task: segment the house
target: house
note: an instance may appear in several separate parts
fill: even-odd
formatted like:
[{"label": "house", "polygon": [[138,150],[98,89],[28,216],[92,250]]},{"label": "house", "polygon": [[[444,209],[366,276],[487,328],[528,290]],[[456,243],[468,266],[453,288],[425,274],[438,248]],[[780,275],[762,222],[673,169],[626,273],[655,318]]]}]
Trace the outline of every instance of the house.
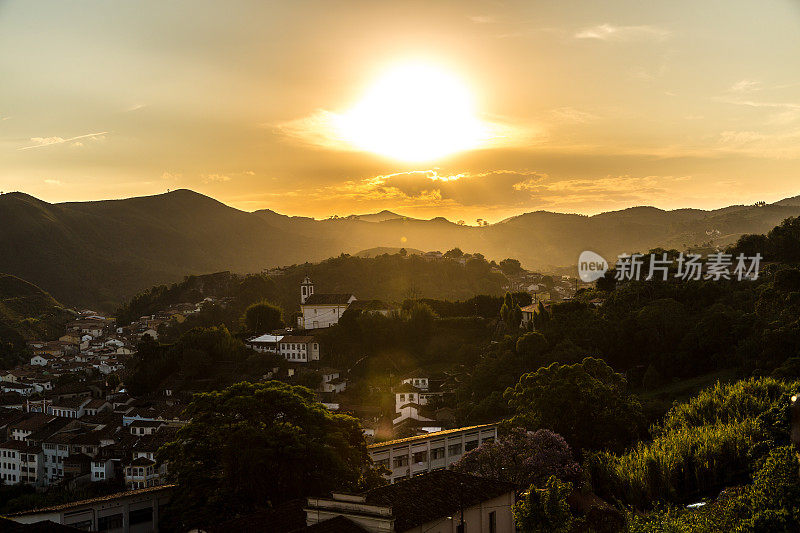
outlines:
[{"label": "house", "polygon": [[533,323],[533,317],[536,312],[538,312],[538,304],[532,304],[521,308],[522,316],[521,326],[525,327]]},{"label": "house", "polygon": [[125,484],[128,490],[140,489],[154,487],[160,485],[160,480],[159,473],[156,467],[156,462],[150,459],[143,457],[138,457],[126,466],[124,470],[125,480]]},{"label": "house", "polygon": [[245,345],[254,350],[261,353],[278,353],[278,344],[284,336],[280,335],[264,334],[264,335],[257,336],[249,339],[245,342]]},{"label": "house", "polygon": [[315,294],[313,283],[307,275],[301,284],[300,316],[298,316],[298,327],[305,329],[315,329],[329,327],[338,323],[340,317],[357,298],[351,294]]},{"label": "house", "polygon": [[86,414],[85,407],[92,402],[91,397],[72,397],[55,400],[53,402],[48,409],[48,413],[56,416],[70,418],[80,418]]},{"label": "house", "polygon": [[312,361],[318,361],[320,357],[320,351],[319,342],[312,336],[300,336],[288,335],[282,337],[278,343],[278,353],[290,362],[299,362],[304,363]]},{"label": "house", "polygon": [[511,483],[459,473],[448,470],[439,470],[414,477],[394,484],[376,488],[359,495],[335,493],[329,498],[308,498],[306,514],[307,531],[354,531],[348,524],[353,523],[369,533],[424,533],[467,532],[512,533],[515,529],[512,508],[515,502],[515,487]]},{"label": "house", "polygon": [[497,439],[498,423],[459,428],[367,445],[368,454],[375,464],[382,465],[391,471],[385,477],[393,483],[423,473],[447,467],[457,461],[467,452],[486,442],[490,442]]},{"label": "house", "polygon": [[93,399],[83,406],[84,411],[86,416],[94,416],[100,413],[113,410],[111,403],[106,400],[100,399]]},{"label": "house", "polygon": [[30,360],[30,364],[40,366],[48,366],[55,357],[48,353],[41,353],[33,356]]}]

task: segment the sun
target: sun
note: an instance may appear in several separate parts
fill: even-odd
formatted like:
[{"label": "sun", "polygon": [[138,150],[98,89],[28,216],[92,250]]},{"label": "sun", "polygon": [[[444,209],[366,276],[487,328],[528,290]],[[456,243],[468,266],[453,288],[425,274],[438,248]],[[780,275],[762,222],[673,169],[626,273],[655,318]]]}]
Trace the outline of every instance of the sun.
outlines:
[{"label": "sun", "polygon": [[389,69],[367,89],[361,100],[350,110],[337,117],[335,126],[341,139],[357,149],[408,162],[420,162],[436,160],[455,153],[480,147],[488,139],[488,127],[477,118],[474,99],[466,84],[456,76],[436,65],[421,63],[404,63]]}]

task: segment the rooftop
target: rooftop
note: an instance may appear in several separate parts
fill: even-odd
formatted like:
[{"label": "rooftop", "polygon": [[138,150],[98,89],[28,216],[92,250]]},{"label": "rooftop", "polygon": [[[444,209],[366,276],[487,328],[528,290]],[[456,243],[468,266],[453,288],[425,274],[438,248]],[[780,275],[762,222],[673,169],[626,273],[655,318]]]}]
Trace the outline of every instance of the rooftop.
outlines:
[{"label": "rooftop", "polygon": [[308,297],[303,305],[348,305],[354,296],[348,293],[342,293],[340,294],[313,294]]},{"label": "rooftop", "polygon": [[68,510],[78,508],[83,506],[101,502],[110,501],[120,498],[163,491],[172,490],[176,485],[164,485],[115,493],[90,499],[76,501],[63,504],[17,512],[8,514],[7,516],[18,516],[33,515],[41,513]]},{"label": "rooftop", "polygon": [[382,442],[373,444],[367,446],[368,449],[381,447],[389,445],[394,445],[402,443],[407,443],[415,441],[438,437],[460,432],[475,430],[497,426],[497,423],[488,423],[490,424],[485,424],[451,429],[418,436],[410,437]]}]

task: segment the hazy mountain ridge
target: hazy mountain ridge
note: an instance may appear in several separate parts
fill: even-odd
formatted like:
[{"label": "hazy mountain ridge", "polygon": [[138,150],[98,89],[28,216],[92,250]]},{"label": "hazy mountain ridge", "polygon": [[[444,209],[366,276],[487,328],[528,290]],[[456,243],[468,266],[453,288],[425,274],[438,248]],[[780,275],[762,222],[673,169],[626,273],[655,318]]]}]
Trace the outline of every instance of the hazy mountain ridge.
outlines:
[{"label": "hazy mountain ridge", "polygon": [[485,227],[460,226],[441,217],[425,220],[409,218],[389,212],[324,220],[284,215],[268,209],[246,213],[193,191],[179,190],[165,194],[118,200],[50,204],[19,192],[0,195],[0,271],[15,275],[42,287],[65,304],[110,307],[152,285],[180,280],[186,275],[219,271],[254,272],[271,267],[318,260],[379,247],[445,251],[456,246],[483,254],[490,259],[517,258],[527,267],[542,271],[572,265],[581,251],[591,249],[609,258],[624,252],[645,251],[656,246],[683,248],[713,241],[713,245],[727,245],[743,233],[765,233],[786,218],[800,214],[800,196],[765,206],[732,206],[716,210],[680,209],[671,211],[641,206],[589,216],[538,211],[525,213]]}]

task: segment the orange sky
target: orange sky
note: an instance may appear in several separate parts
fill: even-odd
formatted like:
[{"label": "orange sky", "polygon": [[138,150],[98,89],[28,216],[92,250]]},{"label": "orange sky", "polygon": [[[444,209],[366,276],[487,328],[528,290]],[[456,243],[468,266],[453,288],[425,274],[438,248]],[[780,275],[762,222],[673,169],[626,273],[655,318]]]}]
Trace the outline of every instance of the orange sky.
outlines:
[{"label": "orange sky", "polygon": [[[559,2],[336,2],[225,2],[34,2],[0,1],[0,190],[22,190],[48,201],[88,200],[150,194],[188,187],[245,210],[268,208],[284,213],[320,217],[391,209],[411,216],[496,221],[512,214],[540,209],[588,213],[637,205],[709,208],[800,195],[800,7],[795,1]],[[432,158],[413,162],[381,153],[386,145],[431,148]],[[364,96],[385,73],[402,73],[373,101]],[[470,98],[471,115],[446,114],[462,93]],[[360,111],[357,135],[348,136],[335,126]],[[402,64],[433,65],[436,71],[392,70]],[[467,134],[472,125],[487,135],[474,143]],[[467,146],[447,155],[436,155],[440,146]],[[440,114],[445,125],[427,119]]]}]

